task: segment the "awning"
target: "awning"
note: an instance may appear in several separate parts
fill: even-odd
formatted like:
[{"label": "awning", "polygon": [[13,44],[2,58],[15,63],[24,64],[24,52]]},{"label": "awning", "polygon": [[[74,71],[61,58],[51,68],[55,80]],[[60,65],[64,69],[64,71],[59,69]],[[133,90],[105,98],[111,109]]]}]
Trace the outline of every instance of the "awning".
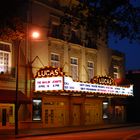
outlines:
[{"label": "awning", "polygon": [[[0,103],[15,103],[16,101],[16,90],[6,90],[0,89]],[[18,98],[18,103],[21,104],[27,104],[31,103],[31,99],[30,99],[24,94],[20,91],[18,91],[18,95],[17,98],[18,96],[17,100]]]}]

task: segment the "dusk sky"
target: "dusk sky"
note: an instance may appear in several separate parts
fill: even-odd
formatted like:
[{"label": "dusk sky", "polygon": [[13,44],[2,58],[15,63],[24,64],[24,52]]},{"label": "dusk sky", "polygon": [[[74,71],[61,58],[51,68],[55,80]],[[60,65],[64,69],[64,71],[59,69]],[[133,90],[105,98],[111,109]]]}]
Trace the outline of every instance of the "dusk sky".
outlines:
[{"label": "dusk sky", "polygon": [[[125,53],[126,65],[125,63],[126,70],[140,70],[140,39],[138,44],[138,40],[136,43],[136,41],[132,43],[128,42],[130,41],[126,39],[121,40],[117,40],[117,42],[115,42],[116,38],[116,37],[111,36],[110,39],[109,44],[110,48],[112,48],[116,50],[118,50],[124,53]],[[135,6],[140,7],[140,0],[129,0],[132,1]]]},{"label": "dusk sky", "polygon": [[129,41],[127,39],[119,40],[116,42],[114,41],[116,40],[115,37],[111,36],[110,39],[109,44],[110,48],[112,48],[116,50],[118,50],[124,53],[125,53],[125,60],[126,58],[125,62],[126,60],[125,64],[126,70],[140,70],[140,43],[129,43]]}]

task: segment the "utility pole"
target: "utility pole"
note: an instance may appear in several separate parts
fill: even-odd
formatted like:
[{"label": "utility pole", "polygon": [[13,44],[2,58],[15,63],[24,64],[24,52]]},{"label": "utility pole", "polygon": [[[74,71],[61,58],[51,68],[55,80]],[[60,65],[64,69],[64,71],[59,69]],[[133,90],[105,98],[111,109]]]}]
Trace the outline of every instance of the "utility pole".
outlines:
[{"label": "utility pole", "polygon": [[17,58],[16,65],[16,94],[15,107],[15,135],[18,135],[18,110],[19,106],[18,95],[18,88],[19,74],[19,64],[20,60],[19,62],[20,58],[20,40],[17,40],[16,46],[17,48],[17,56],[16,60]]}]

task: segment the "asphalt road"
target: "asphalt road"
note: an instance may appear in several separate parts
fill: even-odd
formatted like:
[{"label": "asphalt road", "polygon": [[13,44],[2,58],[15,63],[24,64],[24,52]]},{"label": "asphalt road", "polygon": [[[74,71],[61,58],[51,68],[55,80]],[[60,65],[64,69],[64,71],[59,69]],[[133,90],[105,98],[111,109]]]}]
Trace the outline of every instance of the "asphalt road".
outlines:
[{"label": "asphalt road", "polygon": [[31,139],[36,140],[140,140],[140,126],[136,126],[134,127],[128,127],[113,129],[97,130],[86,132],[73,133],[65,134],[53,135],[41,136],[27,137],[21,138],[17,138],[15,139],[22,140],[33,140]]}]

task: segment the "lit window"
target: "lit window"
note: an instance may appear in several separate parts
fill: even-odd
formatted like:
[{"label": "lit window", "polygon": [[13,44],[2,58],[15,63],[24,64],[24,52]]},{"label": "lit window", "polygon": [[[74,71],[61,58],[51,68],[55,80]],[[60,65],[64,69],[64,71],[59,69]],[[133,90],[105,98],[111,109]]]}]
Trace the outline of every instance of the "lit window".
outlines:
[{"label": "lit window", "polygon": [[58,54],[52,53],[51,54],[51,66],[57,67],[61,66],[60,65],[59,59],[60,59]]},{"label": "lit window", "polygon": [[88,81],[90,81],[94,76],[94,63],[89,61],[88,62]]},{"label": "lit window", "polygon": [[9,69],[11,66],[11,52],[10,48],[11,50],[10,45],[11,44],[0,42],[0,73],[9,73],[10,71],[10,69]]},{"label": "lit window", "polygon": [[71,75],[73,80],[78,80],[78,59],[76,58],[71,58]]},{"label": "lit window", "polygon": [[119,77],[119,67],[118,66],[114,66],[113,69],[114,79],[120,78]]}]

